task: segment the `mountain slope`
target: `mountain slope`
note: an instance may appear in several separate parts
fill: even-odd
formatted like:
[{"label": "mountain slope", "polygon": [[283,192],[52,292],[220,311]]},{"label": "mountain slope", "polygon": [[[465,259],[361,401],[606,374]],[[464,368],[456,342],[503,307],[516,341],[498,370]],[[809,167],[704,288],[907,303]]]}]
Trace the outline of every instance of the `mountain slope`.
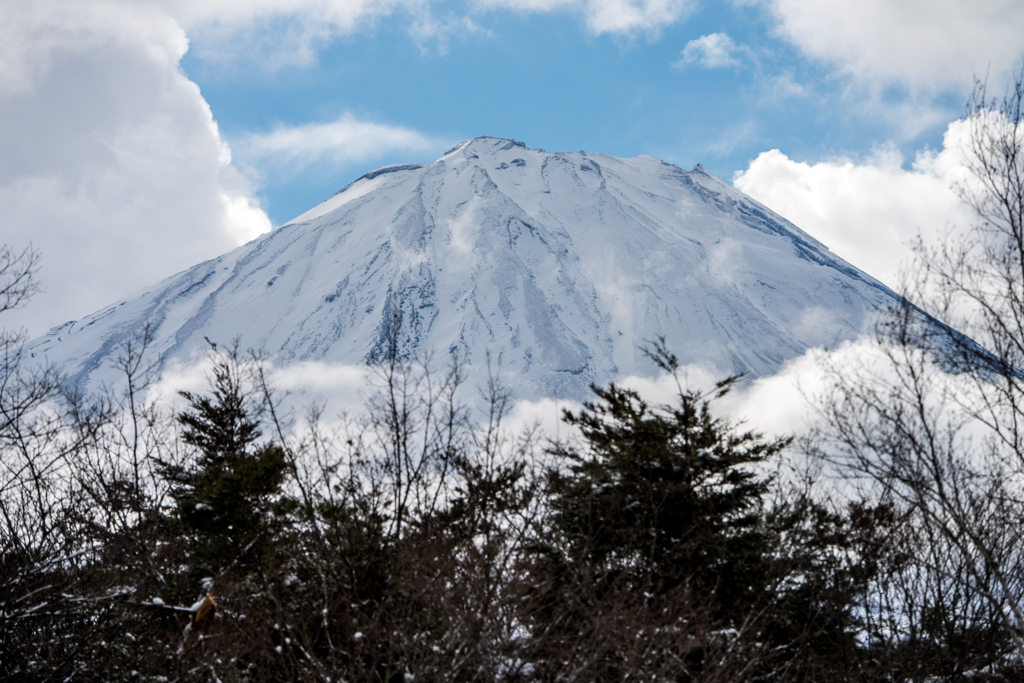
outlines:
[{"label": "mountain slope", "polygon": [[307,213],[238,249],[164,280],[143,295],[55,328],[29,345],[34,356],[61,363],[76,382],[100,379],[119,345],[148,322],[154,334],[152,350],[164,366],[194,357],[205,349],[204,337],[224,343],[239,335],[243,346],[263,349],[284,362],[301,360],[362,364],[385,343],[397,319],[400,353],[460,351],[475,369],[485,368],[486,356],[521,397],[583,397],[590,383],[651,369],[636,347],[663,334],[682,361],[712,363],[721,371],[766,375],[812,346],[829,345],[856,335],[896,295],[781,217],[696,166],[691,172],[647,156],[630,159],[583,153],[549,154],[514,141],[483,137],[464,142],[431,165],[396,165],[368,173]]}]

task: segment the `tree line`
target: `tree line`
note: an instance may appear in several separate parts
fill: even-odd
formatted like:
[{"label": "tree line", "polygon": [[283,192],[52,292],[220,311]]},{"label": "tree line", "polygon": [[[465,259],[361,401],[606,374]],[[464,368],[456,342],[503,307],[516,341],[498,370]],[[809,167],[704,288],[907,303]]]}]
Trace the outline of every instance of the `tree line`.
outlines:
[{"label": "tree line", "polygon": [[[856,681],[998,681],[1024,678],[1024,386],[1024,134],[1021,78],[1005,99],[991,102],[980,85],[969,105],[971,177],[959,190],[979,219],[969,236],[919,248],[919,270],[877,331],[876,353],[827,369],[827,389],[814,400],[820,427],[798,438],[768,439],[721,415],[715,403],[738,382],[729,377],[704,393],[682,383],[679,362],[663,340],[645,348],[650,360],[676,379],[675,400],[660,406],[621,386],[595,387],[593,400],[563,415],[574,436],[552,441],[536,430],[509,431],[510,394],[492,379],[479,402],[464,402],[465,369],[454,356],[443,368],[385,352],[373,364],[373,390],[364,411],[335,424],[314,406],[299,420],[284,412],[264,359],[233,346],[212,346],[208,388],[183,394],[177,410],[152,397],[145,331],[121,349],[121,386],[83,395],[53,369],[29,370],[21,357],[23,338],[4,333],[0,369],[0,680],[21,681]],[[0,311],[24,304],[35,290],[36,252],[0,250]]]},{"label": "tree line", "polygon": [[[705,395],[680,386],[674,406],[651,406],[635,392],[612,385],[596,389],[595,400],[563,418],[581,434],[575,441],[545,442],[534,432],[511,434],[503,428],[510,397],[493,383],[479,421],[457,398],[463,370],[456,360],[442,372],[395,357],[377,367],[377,390],[364,416],[331,430],[315,414],[285,430],[260,357],[215,347],[207,393],[182,392],[187,408],[170,414],[143,400],[145,339],[121,357],[127,388],[100,397],[62,394],[59,402],[34,406],[8,391],[3,413],[16,401],[25,413],[5,428],[0,636],[0,675],[10,680],[614,680],[637,677],[655,680],[819,679],[870,666],[859,637],[859,610],[874,577],[869,565],[882,552],[875,523],[881,509],[838,512],[804,491],[780,489],[770,467],[791,440],[766,440],[712,415],[711,404],[732,386],[732,378]],[[650,355],[668,372],[678,371],[677,359],[661,344]],[[51,398],[43,376],[24,378],[32,399]]]}]

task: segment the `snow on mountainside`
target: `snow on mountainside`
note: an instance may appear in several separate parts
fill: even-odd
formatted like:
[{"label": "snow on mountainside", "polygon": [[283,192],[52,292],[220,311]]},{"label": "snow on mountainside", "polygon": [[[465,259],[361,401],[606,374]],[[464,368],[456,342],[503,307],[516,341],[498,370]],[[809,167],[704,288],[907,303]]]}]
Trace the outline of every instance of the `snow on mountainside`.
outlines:
[{"label": "snow on mountainside", "polygon": [[474,369],[484,369],[486,356],[521,398],[584,397],[590,384],[652,369],[637,347],[662,334],[683,363],[711,363],[721,371],[767,375],[808,348],[854,337],[868,326],[875,311],[894,300],[894,292],[840,259],[794,225],[698,167],[689,172],[648,156],[626,159],[584,152],[551,154],[511,140],[483,137],[462,143],[428,166],[397,164],[368,173],[305,214],[242,247],[162,281],[145,294],[54,329],[29,345],[33,356],[61,364],[75,382],[102,379],[121,343],[149,323],[155,336],[151,351],[164,367],[202,355],[206,338],[224,343],[240,335],[242,345],[270,351],[279,361],[308,360],[353,364],[364,362],[386,339],[397,313],[401,353],[461,351]]}]

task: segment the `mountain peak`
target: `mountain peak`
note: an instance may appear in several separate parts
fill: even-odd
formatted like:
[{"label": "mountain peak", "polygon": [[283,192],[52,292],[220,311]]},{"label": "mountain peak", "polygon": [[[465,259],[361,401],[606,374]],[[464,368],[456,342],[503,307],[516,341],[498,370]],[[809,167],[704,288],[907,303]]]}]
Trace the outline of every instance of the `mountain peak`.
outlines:
[{"label": "mountain peak", "polygon": [[161,282],[149,292],[63,326],[28,344],[31,353],[62,365],[75,382],[102,382],[120,343],[148,324],[153,336],[150,348],[163,368],[202,356],[206,338],[224,342],[240,336],[242,345],[267,352],[280,362],[309,361],[352,364],[369,362],[389,342],[405,357],[424,352],[459,353],[485,380],[488,364],[521,397],[584,398],[591,384],[655,370],[639,347],[663,335],[683,363],[708,363],[722,373],[769,374],[810,347],[855,337],[895,295],[779,216],[696,166],[692,172],[648,156],[625,159],[601,154],[547,153],[506,138],[478,137],[461,143],[431,165],[399,164],[370,171],[300,217],[246,245]]},{"label": "mountain peak", "polygon": [[446,152],[442,158],[447,157],[455,153],[460,152],[467,154],[492,154],[496,152],[507,151],[517,148],[527,150],[525,143],[517,140],[488,136],[478,136],[460,143]]}]

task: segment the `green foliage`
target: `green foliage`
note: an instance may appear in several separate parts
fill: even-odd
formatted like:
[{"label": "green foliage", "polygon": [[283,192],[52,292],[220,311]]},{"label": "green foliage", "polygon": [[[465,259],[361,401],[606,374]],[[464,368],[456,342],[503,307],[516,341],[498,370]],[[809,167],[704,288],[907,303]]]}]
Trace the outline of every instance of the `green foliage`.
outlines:
[{"label": "green foliage", "polygon": [[[593,388],[600,401],[586,404],[579,414],[565,413],[565,422],[579,428],[584,441],[583,450],[559,445],[552,452],[570,463],[566,469],[556,469],[549,473],[548,493],[551,498],[553,527],[570,560],[596,567],[630,589],[658,595],[685,584],[702,595],[716,595],[724,618],[732,618],[765,581],[768,538],[761,524],[763,498],[771,483],[757,468],[785,448],[790,440],[763,441],[757,433],[736,431],[729,423],[711,415],[709,397],[692,390],[679,390],[677,406],[653,408],[635,392],[612,385],[607,388]],[[713,397],[725,395],[735,378],[717,384]],[[667,354],[665,363],[675,363]]]},{"label": "green foliage", "polygon": [[270,442],[258,444],[262,435],[259,425],[260,405],[253,405],[251,394],[245,389],[244,367],[235,348],[221,355],[215,355],[209,396],[185,391],[179,393],[188,401],[189,409],[179,414],[176,421],[182,426],[181,442],[195,449],[194,462],[185,465],[164,466],[162,474],[171,483],[179,517],[186,527],[197,535],[197,551],[201,560],[215,565],[233,558],[266,531],[275,504],[286,472],[286,452],[281,446]]},{"label": "green foliage", "polygon": [[[187,409],[163,419],[130,402],[132,421],[96,411],[92,401],[74,406],[68,459],[72,480],[55,479],[53,490],[27,479],[22,492],[47,495],[53,505],[25,517],[27,533],[7,531],[30,497],[0,498],[0,680],[136,680],[214,680],[489,681],[501,680],[822,681],[955,679],[970,670],[993,670],[1012,646],[989,626],[997,616],[983,610],[968,614],[956,594],[928,604],[917,633],[898,632],[909,605],[882,606],[875,595],[900,595],[886,581],[902,582],[927,544],[893,504],[837,504],[809,482],[786,484],[774,462],[791,441],[765,439],[715,415],[715,401],[736,383],[730,378],[706,394],[680,388],[673,406],[656,406],[618,385],[595,389],[597,399],[564,416],[580,438],[541,450],[537,435],[508,436],[500,424],[508,398],[495,390],[487,419],[478,424],[455,402],[458,366],[439,382],[393,359],[366,422],[353,420],[338,432],[321,429],[314,414],[301,436],[277,443],[265,439],[259,426],[277,422],[258,363],[231,352],[216,354],[207,393],[184,393]],[[215,618],[199,623],[189,606],[210,594],[217,603]],[[659,345],[650,354],[667,372],[679,371],[675,358]],[[152,444],[145,454],[124,445]],[[39,545],[44,528],[54,544]]]},{"label": "green foliage", "polygon": [[[538,659],[565,661],[564,652],[589,653],[589,661],[580,656],[581,677],[592,679],[618,679],[625,675],[686,680],[719,676],[725,681],[753,674],[797,680],[837,680],[856,667],[858,622],[854,612],[875,566],[860,563],[868,549],[847,517],[796,491],[781,497],[768,468],[792,439],[767,440],[713,415],[712,404],[737,382],[731,377],[706,394],[678,386],[675,405],[653,407],[636,392],[615,386],[594,389],[598,399],[563,417],[582,436],[577,445],[559,444],[550,450],[558,464],[547,473],[546,488],[550,510],[545,531],[536,538],[527,570],[533,582],[526,601]],[[678,362],[661,343],[648,354],[666,371],[678,373]],[[553,676],[564,668],[561,662],[547,672]]]}]

